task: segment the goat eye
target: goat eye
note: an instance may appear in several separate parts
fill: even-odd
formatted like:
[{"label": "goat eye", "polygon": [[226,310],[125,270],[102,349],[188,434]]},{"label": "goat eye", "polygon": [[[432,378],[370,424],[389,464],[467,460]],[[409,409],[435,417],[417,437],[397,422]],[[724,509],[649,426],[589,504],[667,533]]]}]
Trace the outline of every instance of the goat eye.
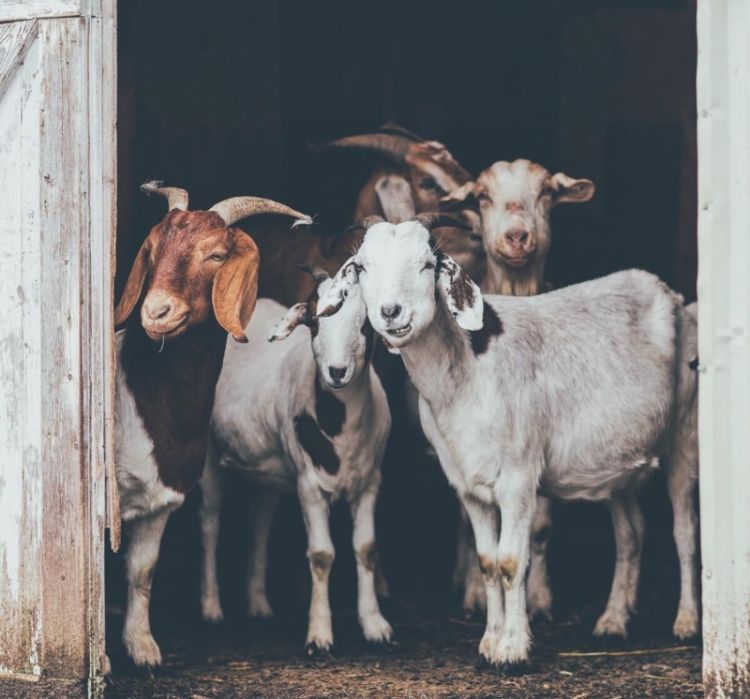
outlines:
[{"label": "goat eye", "polygon": [[439,189],[436,180],[432,177],[427,177],[422,179],[420,183],[421,188],[426,190],[435,189]]},{"label": "goat eye", "polygon": [[226,259],[226,255],[222,253],[216,252],[212,254],[211,254],[208,259],[214,261],[218,262],[222,262]]},{"label": "goat eye", "polygon": [[432,262],[426,262],[423,267],[422,271],[428,270],[432,270],[435,268],[435,264]]},{"label": "goat eye", "polygon": [[480,202],[491,202],[491,199],[489,195],[485,192],[480,192],[477,197]]},{"label": "goat eye", "polygon": [[366,271],[365,267],[362,265],[358,263],[353,263],[353,267],[354,267],[356,273],[359,274],[365,271]]}]

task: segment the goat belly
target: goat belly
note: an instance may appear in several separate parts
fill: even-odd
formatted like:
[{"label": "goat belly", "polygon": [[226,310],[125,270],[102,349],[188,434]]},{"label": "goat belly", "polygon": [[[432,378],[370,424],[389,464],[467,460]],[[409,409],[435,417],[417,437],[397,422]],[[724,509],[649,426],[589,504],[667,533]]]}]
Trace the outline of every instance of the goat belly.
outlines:
[{"label": "goat belly", "polygon": [[540,484],[540,491],[544,495],[565,500],[581,500],[596,501],[607,500],[617,493],[635,490],[654,473],[659,464],[658,457],[645,457],[624,463],[599,464],[597,468],[583,470],[567,467],[558,469],[547,467],[543,472]]}]

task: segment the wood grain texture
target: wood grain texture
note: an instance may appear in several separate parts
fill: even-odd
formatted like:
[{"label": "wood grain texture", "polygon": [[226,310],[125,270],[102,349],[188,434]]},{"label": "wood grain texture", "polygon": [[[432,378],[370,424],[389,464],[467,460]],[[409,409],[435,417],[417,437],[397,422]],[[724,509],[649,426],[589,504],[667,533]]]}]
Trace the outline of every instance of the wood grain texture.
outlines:
[{"label": "wood grain texture", "polygon": [[90,4],[88,0],[0,0],[0,22],[7,22],[25,20],[36,18],[57,18],[83,15],[88,13]]},{"label": "wood grain texture", "polygon": [[6,85],[14,76],[23,60],[27,50],[38,34],[38,23],[34,20],[0,25],[0,100],[2,98]]},{"label": "wood grain texture", "polygon": [[26,49],[24,61],[15,60],[0,100],[0,190],[4,204],[0,209],[0,297],[10,302],[0,304],[0,487],[0,674],[88,679],[90,696],[100,695],[104,642],[103,573],[106,475],[111,457],[113,361],[112,304],[115,156],[115,2],[104,0],[99,16],[42,20],[36,30],[20,25],[2,33]]}]

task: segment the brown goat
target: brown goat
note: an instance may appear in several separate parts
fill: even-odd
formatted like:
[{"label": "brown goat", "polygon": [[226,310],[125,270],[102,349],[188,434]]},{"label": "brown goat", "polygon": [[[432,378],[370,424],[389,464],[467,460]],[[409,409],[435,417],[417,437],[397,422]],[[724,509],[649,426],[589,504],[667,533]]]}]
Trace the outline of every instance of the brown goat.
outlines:
[{"label": "brown goat", "polygon": [[[397,222],[410,218],[417,213],[439,211],[442,197],[470,180],[470,174],[458,164],[448,150],[440,143],[424,140],[400,127],[389,126],[380,133],[346,137],[320,146],[315,149],[364,149],[384,157],[390,165],[378,169],[360,191],[353,217],[353,221],[361,221],[369,216],[378,215],[390,221]],[[273,225],[264,222],[253,228],[253,236],[261,251],[260,296],[272,298],[288,306],[308,297],[314,289],[314,283],[310,276],[300,271],[299,266],[320,266],[333,276],[362,241],[362,230],[350,230],[340,236],[324,236],[313,230],[294,230],[282,236]],[[443,228],[437,236],[442,249],[456,260],[472,276],[480,280],[484,275],[484,253],[481,236],[456,228]],[[474,229],[479,230],[479,217],[471,206],[452,214]]]},{"label": "brown goat", "polygon": [[256,304],[259,258],[257,246],[248,235],[231,224],[244,217],[264,213],[282,214],[309,222],[307,217],[275,201],[241,196],[218,203],[209,211],[187,211],[188,197],[186,190],[162,187],[152,181],[141,188],[167,197],[170,210],[163,220],[152,229],[137,254],[115,314],[115,323],[126,327],[117,334],[118,362],[115,425],[115,465],[123,519],[131,525],[126,557],[128,598],[123,634],[126,650],[137,666],[160,665],[161,653],[151,634],[149,620],[150,588],[162,534],[170,513],[182,504],[186,492],[196,483],[204,467],[215,388],[222,365],[227,332],[240,342],[246,342],[245,330]]}]

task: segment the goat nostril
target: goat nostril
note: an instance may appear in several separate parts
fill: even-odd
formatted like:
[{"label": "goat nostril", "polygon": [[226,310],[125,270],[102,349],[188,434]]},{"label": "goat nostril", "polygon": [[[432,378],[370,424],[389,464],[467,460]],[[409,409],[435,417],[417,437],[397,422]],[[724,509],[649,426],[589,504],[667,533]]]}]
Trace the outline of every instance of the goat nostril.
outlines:
[{"label": "goat nostril", "polygon": [[380,310],[382,317],[387,320],[396,318],[401,313],[402,307],[398,304],[391,304],[389,305],[383,305]]},{"label": "goat nostril", "polygon": [[528,232],[522,232],[520,235],[520,242],[522,243],[526,243],[529,237],[529,236]]},{"label": "goat nostril", "polygon": [[339,367],[329,366],[328,369],[331,379],[335,380],[339,380],[343,379],[346,373],[346,367]]}]

